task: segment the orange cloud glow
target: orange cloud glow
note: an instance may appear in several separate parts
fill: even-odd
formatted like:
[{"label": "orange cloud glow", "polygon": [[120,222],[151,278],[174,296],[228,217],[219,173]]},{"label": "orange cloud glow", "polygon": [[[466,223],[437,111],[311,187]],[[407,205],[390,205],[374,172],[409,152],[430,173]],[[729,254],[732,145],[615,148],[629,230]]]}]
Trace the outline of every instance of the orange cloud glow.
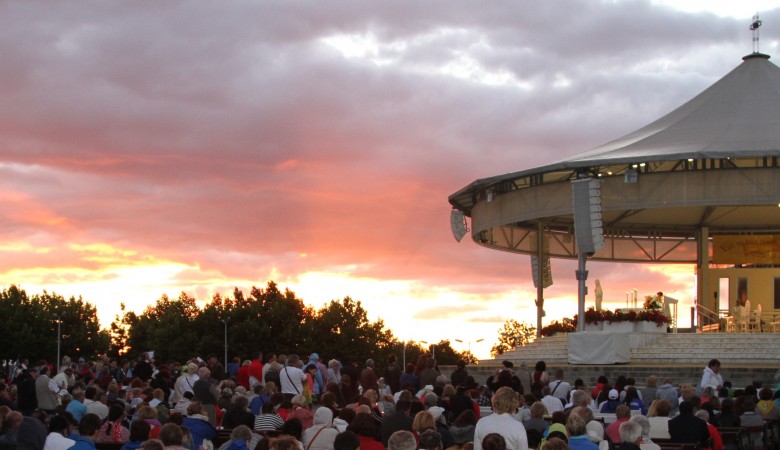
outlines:
[{"label": "orange cloud glow", "polygon": [[[137,312],[160,297],[185,291],[201,300],[274,281],[315,306],[348,296],[365,304],[372,319],[381,318],[400,339],[441,340],[484,341],[471,348],[485,358],[503,322],[511,318],[535,324],[530,258],[482,249],[471,241],[455,242],[450,232],[447,196],[476,179],[534,167],[586,150],[645,124],[699,92],[738,63],[745,51],[744,17],[682,11],[648,1],[539,3],[532,14],[519,4],[370,2],[303,5],[286,2],[227,4],[195,0],[186,4],[163,2],[108,2],[75,9],[71,2],[10,2],[2,3],[0,53],[0,235],[0,282],[35,292],[47,290],[97,303],[102,323],[109,324],[122,301]],[[683,308],[693,302],[693,267],[591,264],[590,286],[597,277],[604,287],[606,307],[620,306],[626,290],[674,292]],[[554,285],[545,292],[546,323],[576,313],[575,261],[553,261]],[[780,34],[769,27],[761,40],[776,49]],[[780,16],[778,7],[761,17]]]}]

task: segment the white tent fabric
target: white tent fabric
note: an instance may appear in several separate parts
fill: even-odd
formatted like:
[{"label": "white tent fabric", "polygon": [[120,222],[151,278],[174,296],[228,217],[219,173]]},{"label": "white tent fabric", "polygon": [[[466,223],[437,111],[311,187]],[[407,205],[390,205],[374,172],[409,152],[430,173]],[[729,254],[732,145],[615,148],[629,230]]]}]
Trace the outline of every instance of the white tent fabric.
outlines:
[{"label": "white tent fabric", "polygon": [[590,165],[610,164],[616,161],[650,161],[692,158],[696,159],[729,157],[741,155],[780,155],[780,69],[769,61],[764,55],[749,55],[742,64],[697,96],[672,112],[650,124],[623,137],[565,160],[560,164],[583,163]]},{"label": "white tent fabric", "polygon": [[544,166],[477,180],[449,197],[450,203],[468,215],[474,204],[475,194],[492,185],[533,175],[611,165],[695,159],[730,158],[766,156],[780,156],[780,68],[770,62],[767,55],[755,53],[743,58],[743,63],[697,96],[673,111],[652,123],[620,138],[587,151]]}]

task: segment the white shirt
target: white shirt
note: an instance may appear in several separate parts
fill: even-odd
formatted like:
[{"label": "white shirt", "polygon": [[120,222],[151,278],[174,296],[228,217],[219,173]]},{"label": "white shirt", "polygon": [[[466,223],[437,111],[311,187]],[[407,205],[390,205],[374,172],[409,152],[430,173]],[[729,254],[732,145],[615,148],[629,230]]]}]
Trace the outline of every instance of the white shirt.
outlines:
[{"label": "white shirt", "polygon": [[190,404],[191,402],[189,399],[183,398],[175,404],[175,411],[180,413],[184,416],[188,415],[187,414],[187,408]]},{"label": "white shirt", "polygon": [[95,401],[87,399],[84,402],[88,412],[95,414],[103,421],[108,415],[109,410],[108,406],[98,401]]},{"label": "white shirt", "polygon": [[563,411],[564,409],[563,404],[559,398],[548,395],[541,399],[541,401],[547,409],[547,414],[550,415],[557,411]]},{"label": "white shirt", "polygon": [[717,394],[718,387],[723,385],[723,382],[721,374],[714,371],[709,367],[705,367],[703,372],[703,376],[701,381],[700,386],[702,390],[710,386]]},{"label": "white shirt", "polygon": [[51,379],[57,384],[60,389],[67,389],[70,385],[68,377],[66,373],[64,372],[60,372]]},{"label": "white shirt", "polygon": [[670,439],[671,437],[668,430],[668,425],[669,417],[647,417],[650,424],[650,430],[649,435],[651,439]]},{"label": "white shirt", "polygon": [[306,376],[302,370],[296,367],[286,366],[282,368],[279,376],[281,387],[281,393],[286,394],[291,394],[295,395],[303,393],[303,382],[306,381]]},{"label": "white shirt", "polygon": [[[328,371],[328,376],[329,380],[338,384],[340,384],[341,380],[341,376],[340,371],[338,367],[334,368],[328,368],[327,373]],[[780,370],[779,369],[778,374],[780,374]]]},{"label": "white shirt", "polygon": [[482,441],[484,437],[491,433],[498,433],[505,439],[507,450],[528,450],[528,444],[526,431],[523,425],[506,412],[502,414],[494,414],[481,418],[477,423],[474,434],[473,450],[482,450]]},{"label": "white shirt", "polygon": [[193,392],[193,387],[200,378],[197,373],[192,374],[184,374],[184,379],[182,380],[181,393],[188,392]]},{"label": "white shirt", "polygon": [[571,385],[567,382],[560,380],[554,380],[548,384],[552,395],[557,398],[568,402],[568,396],[571,389]]},{"label": "white shirt", "polygon": [[59,395],[63,395],[67,393],[67,386],[60,386],[56,380],[51,378],[48,381],[47,385],[50,391],[55,394]]},{"label": "white shirt", "polygon": [[334,442],[339,433],[338,428],[322,425],[313,425],[313,426],[303,431],[302,438],[302,442],[306,450],[332,450],[334,447]]},{"label": "white shirt", "polygon": [[196,374],[192,374],[184,373],[177,379],[174,385],[174,392],[170,395],[172,395],[172,401],[176,403],[182,400],[185,392],[193,392],[193,387],[195,383],[200,377]]},{"label": "white shirt", "polygon": [[61,434],[56,432],[50,432],[47,436],[43,450],[66,450],[75,444],[75,441],[65,437]]},{"label": "white shirt", "polygon": [[[269,369],[270,371],[271,363],[266,363],[263,365],[262,372],[262,384],[264,384],[268,381],[266,381],[266,376]],[[254,377],[249,377],[252,378]],[[251,387],[251,382],[250,385]]]}]

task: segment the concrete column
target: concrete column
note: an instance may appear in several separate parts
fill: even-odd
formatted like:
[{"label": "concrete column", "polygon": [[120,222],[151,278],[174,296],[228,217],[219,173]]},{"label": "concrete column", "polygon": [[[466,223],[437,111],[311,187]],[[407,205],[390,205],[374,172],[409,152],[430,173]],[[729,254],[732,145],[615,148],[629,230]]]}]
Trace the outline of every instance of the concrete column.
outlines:
[{"label": "concrete column", "polygon": [[710,261],[709,256],[709,231],[708,227],[701,227],[698,233],[697,240],[697,265],[696,269],[697,279],[697,302],[702,305],[714,311],[718,310],[718,305],[716,300],[713,296],[713,290],[711,284],[711,276],[709,268]]},{"label": "concrete column", "polygon": [[544,286],[543,282],[544,254],[544,228],[543,221],[539,219],[537,227],[537,255],[539,263],[538,273],[539,277],[537,285],[537,298],[536,302],[537,308],[537,318],[536,337],[541,338],[542,321],[544,312],[543,310],[544,302]]}]

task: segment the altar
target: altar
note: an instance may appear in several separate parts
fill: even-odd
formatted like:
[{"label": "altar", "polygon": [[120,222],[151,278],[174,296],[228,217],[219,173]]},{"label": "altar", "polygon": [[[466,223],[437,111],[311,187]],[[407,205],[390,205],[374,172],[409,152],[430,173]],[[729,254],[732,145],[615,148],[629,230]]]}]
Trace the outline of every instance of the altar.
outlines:
[{"label": "altar", "polygon": [[663,325],[659,326],[656,322],[648,321],[635,321],[637,322],[622,321],[618,322],[598,322],[586,324],[584,331],[593,332],[597,332],[601,331],[617,333],[628,333],[632,332],[641,333],[667,333],[667,327]]},{"label": "altar", "polygon": [[619,333],[607,332],[590,331],[586,332],[568,333],[567,337],[568,341],[568,360],[570,364],[624,364],[630,362],[631,340],[631,333]]},{"label": "altar", "polygon": [[656,344],[662,336],[657,333],[633,332],[616,332],[604,331],[598,332],[586,331],[584,332],[568,333],[567,338],[568,353],[567,357],[569,364],[601,364],[606,365],[630,363],[630,354],[632,349],[642,348]]}]

